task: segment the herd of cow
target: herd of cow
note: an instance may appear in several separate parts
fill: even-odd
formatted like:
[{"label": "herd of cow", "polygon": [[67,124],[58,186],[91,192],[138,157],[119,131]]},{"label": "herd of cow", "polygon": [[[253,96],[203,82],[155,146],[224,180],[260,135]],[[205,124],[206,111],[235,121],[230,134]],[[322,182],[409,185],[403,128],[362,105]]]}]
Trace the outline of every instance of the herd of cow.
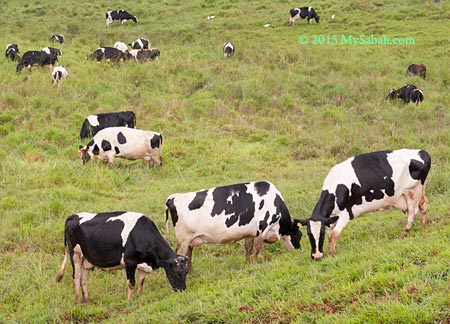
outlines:
[{"label": "herd of cow", "polygon": [[[302,236],[301,228],[305,227],[311,248],[310,256],[314,261],[324,258],[325,233],[328,226],[328,253],[333,256],[338,237],[349,221],[362,214],[394,207],[407,214],[407,223],[402,232],[402,236],[409,232],[416,215],[420,212],[422,225],[426,224],[428,202],[425,193],[426,180],[431,166],[431,157],[426,151],[417,149],[401,149],[380,151],[362,154],[350,158],[334,166],[324,180],[319,198],[309,218],[293,219],[280,191],[269,181],[259,181],[222,186],[185,193],[175,193],[168,196],[165,204],[167,232],[171,221],[175,232],[177,247],[175,252],[163,237],[154,222],[143,214],[130,211],[74,214],[66,219],[64,234],[65,256],[56,278],[58,282],[62,279],[66,264],[69,259],[72,264],[76,301],[90,302],[87,287],[89,271],[96,267],[106,270],[125,269],[128,283],[128,299],[132,299],[136,282],[134,273],[138,270],[138,294],[142,293],[145,276],[156,269],[163,268],[174,291],[185,290],[187,274],[192,270],[192,253],[194,247],[203,244],[225,244],[245,240],[245,257],[247,262],[257,263],[263,243],[273,243],[279,240],[288,251],[299,249]],[[132,160],[141,159],[148,161],[150,166],[162,166],[161,150],[163,139],[161,133],[136,129],[136,114],[130,111],[90,115],[84,120],[80,132],[80,139],[92,138],[87,145],[79,147],[79,155],[83,165],[95,156],[112,166],[116,157]],[[137,58],[147,50],[152,60],[160,54],[156,49],[149,49],[150,43],[149,39],[138,39],[129,51],[126,43],[118,42],[112,47],[101,47],[91,54],[92,59],[119,61],[131,55]],[[27,52],[21,58],[17,45],[9,44],[5,56],[19,61],[18,72],[24,67],[33,65],[33,59],[40,65],[54,64],[62,53],[59,49],[49,47],[38,51]],[[423,92],[411,84],[403,88],[391,91],[386,99],[400,98],[405,102],[417,103],[423,100]],[[320,19],[312,7],[292,8],[289,24],[299,18],[315,19],[318,24]],[[138,21],[136,17],[123,10],[106,12],[107,27],[113,22]],[[407,71],[425,78],[426,70],[425,65],[413,65]],[[234,51],[234,44],[225,43],[223,49],[225,56],[230,57]],[[53,40],[63,43],[65,38],[61,35],[53,35]],[[59,79],[64,77],[64,70],[58,70]]]}]

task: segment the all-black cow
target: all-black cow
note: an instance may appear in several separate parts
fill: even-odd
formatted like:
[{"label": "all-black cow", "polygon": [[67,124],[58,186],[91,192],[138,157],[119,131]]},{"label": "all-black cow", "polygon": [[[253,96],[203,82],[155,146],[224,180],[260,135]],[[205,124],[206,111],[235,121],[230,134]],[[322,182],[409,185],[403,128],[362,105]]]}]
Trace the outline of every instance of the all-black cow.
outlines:
[{"label": "all-black cow", "polygon": [[23,55],[19,63],[16,68],[16,73],[20,73],[24,67],[26,67],[30,68],[33,66],[52,66],[57,60],[57,56],[54,54],[49,54],[45,52],[41,51],[28,51],[23,54]]},{"label": "all-black cow", "polygon": [[116,48],[110,47],[99,47],[98,49],[93,52],[90,56],[91,59],[98,61],[105,60],[108,62],[115,62],[124,61],[133,56],[127,52],[123,52],[120,50]]},{"label": "all-black cow", "polygon": [[140,49],[142,50],[138,50],[136,56],[136,61],[142,63],[150,61],[153,61],[159,58],[160,54],[160,51],[157,49],[150,49],[146,50],[144,49]]},{"label": "all-black cow", "polygon": [[421,103],[424,99],[423,91],[417,88],[416,86],[412,85],[407,85],[397,90],[391,89],[390,91],[386,98],[387,101],[390,101],[391,99],[400,98],[405,104],[411,102],[416,104],[417,105]]},{"label": "all-black cow", "polygon": [[56,42],[62,44],[65,42],[65,37],[63,35],[59,34],[55,34],[50,37],[50,41]]},{"label": "all-black cow", "polygon": [[315,12],[314,8],[310,7],[302,7],[300,8],[295,8],[290,10],[290,16],[288,24],[290,24],[294,25],[294,23],[297,19],[301,18],[303,19],[307,18],[309,24],[310,23],[313,17],[318,24],[320,20],[320,16]]},{"label": "all-black cow", "polygon": [[80,286],[82,291],[84,302],[90,303],[87,287],[87,282],[89,271],[96,267],[106,270],[116,270],[125,268],[128,285],[128,300],[132,300],[135,283],[135,273],[138,269],[138,294],[142,294],[144,278],[147,274],[158,268],[163,268],[174,291],[186,290],[186,277],[188,270],[187,264],[188,258],[185,256],[177,255],[161,235],[154,222],[142,214],[133,212],[109,212],[94,214],[84,212],[69,216],[65,223],[64,242],[66,247],[64,260],[57,274],[56,281],[60,282],[63,276],[68,257],[72,263],[76,302],[80,303]]},{"label": "all-black cow", "polygon": [[425,64],[412,64],[407,68],[406,75],[416,75],[424,79],[426,79],[426,68]]},{"label": "all-black cow", "polygon": [[8,44],[6,47],[5,54],[6,58],[11,60],[14,61],[20,61],[20,54],[19,49],[17,44]]},{"label": "all-black cow", "polygon": [[136,17],[137,16],[132,15],[125,10],[113,10],[115,11],[110,11],[106,12],[105,16],[106,18],[106,25],[108,26],[112,23],[116,21],[121,23],[122,24],[126,23],[129,20],[133,20],[136,24],[138,21]]},{"label": "all-black cow", "polygon": [[105,128],[110,127],[118,127],[123,126],[131,128],[135,128],[136,124],[136,117],[134,112],[130,111],[123,111],[121,112],[100,113],[95,115],[89,115],[84,121],[81,128],[80,133],[80,139],[84,139],[92,137],[99,131]]},{"label": "all-black cow", "polygon": [[311,257],[316,260],[323,259],[323,246],[325,235],[325,227],[330,226],[328,237],[328,249],[330,254],[335,253],[335,244],[341,232],[349,221],[360,215],[374,211],[387,209],[393,207],[401,210],[408,215],[407,224],[403,230],[402,236],[409,232],[417,212],[421,211],[421,221],[422,225],[426,224],[428,201],[425,195],[425,184],[431,165],[430,155],[426,151],[420,150],[401,149],[393,151],[386,150],[358,155],[334,166],[324,180],[320,197],[310,217],[299,222],[306,226],[311,245]]},{"label": "all-black cow", "polygon": [[235,242],[245,239],[246,262],[250,262],[252,252],[254,248],[253,263],[257,263],[259,253],[262,247],[263,242],[273,243],[281,238],[284,247],[290,251],[300,247],[301,233],[296,222],[292,222],[290,214],[281,194],[272,183],[265,181],[236,184],[203,190],[195,192],[173,194],[168,197],[166,203],[166,225],[167,227],[170,213],[178,244],[177,253],[189,256],[190,269],[192,268],[191,261],[193,247],[202,244],[223,244]]}]

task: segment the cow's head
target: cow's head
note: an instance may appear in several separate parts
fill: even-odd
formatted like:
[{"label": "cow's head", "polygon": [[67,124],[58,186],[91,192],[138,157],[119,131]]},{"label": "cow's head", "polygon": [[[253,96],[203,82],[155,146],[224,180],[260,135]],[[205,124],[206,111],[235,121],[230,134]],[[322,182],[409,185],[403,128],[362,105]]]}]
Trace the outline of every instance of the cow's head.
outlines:
[{"label": "cow's head", "polygon": [[90,146],[84,146],[84,147],[80,145],[79,148],[79,156],[83,164],[83,165],[90,161],[92,153],[90,152],[89,147]]},{"label": "cow's head", "polygon": [[182,291],[186,289],[186,277],[189,270],[188,262],[189,258],[183,255],[177,255],[176,257],[171,259],[162,261],[162,267],[164,268],[167,277],[174,291]]},{"label": "cow's head", "polygon": [[315,20],[318,24],[320,20],[320,16],[318,14],[315,18]]},{"label": "cow's head", "polygon": [[400,96],[400,92],[393,89],[392,88],[386,98],[386,100],[390,100],[392,99],[399,98]]},{"label": "cow's head", "polygon": [[303,225],[301,223],[295,220],[291,223],[291,242],[295,249],[299,249],[301,248],[301,244],[300,244],[302,236],[302,232],[298,229]]},{"label": "cow's head", "polygon": [[329,227],[332,223],[333,224],[338,220],[339,216],[335,216],[327,218],[318,218],[312,219],[311,217],[303,220],[295,220],[293,221],[299,223],[302,225],[307,227],[307,233],[310,241],[311,247],[311,256],[313,260],[318,260],[322,259],[324,255],[323,250],[324,241],[325,237],[325,227]]}]

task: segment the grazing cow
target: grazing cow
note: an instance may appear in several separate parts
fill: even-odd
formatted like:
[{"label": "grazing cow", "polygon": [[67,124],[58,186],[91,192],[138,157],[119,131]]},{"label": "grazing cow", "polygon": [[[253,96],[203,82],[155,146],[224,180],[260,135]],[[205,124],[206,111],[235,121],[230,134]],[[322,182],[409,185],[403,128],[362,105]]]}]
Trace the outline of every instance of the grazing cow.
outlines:
[{"label": "grazing cow", "polygon": [[57,60],[57,56],[54,54],[49,54],[45,52],[41,51],[28,51],[26,52],[25,52],[16,68],[16,72],[19,73],[22,71],[23,67],[27,67],[30,68],[33,66],[52,66]]},{"label": "grazing cow", "polygon": [[406,75],[417,75],[422,78],[425,79],[426,79],[426,66],[423,64],[412,64],[407,68]]},{"label": "grazing cow", "polygon": [[133,20],[136,24],[138,21],[136,17],[137,16],[132,15],[125,10],[113,10],[115,11],[110,11],[106,12],[105,16],[106,18],[106,25],[108,26],[114,22],[116,21],[121,23],[122,25],[128,21],[129,20]]},{"label": "grazing cow", "polygon": [[149,49],[149,48],[151,45],[151,43],[149,39],[143,38],[138,38],[138,39],[130,44],[128,45],[130,45],[132,49]]},{"label": "grazing cow", "polygon": [[147,50],[141,49],[142,50],[138,50],[135,57],[136,61],[140,62],[141,63],[151,61],[158,59],[160,55],[160,51],[157,49],[151,49]]},{"label": "grazing cow", "polygon": [[314,8],[310,7],[302,7],[300,8],[295,8],[290,10],[290,16],[288,24],[290,24],[294,25],[294,23],[297,19],[301,18],[303,19],[307,18],[309,24],[313,18],[314,18],[317,23],[319,23],[320,17],[315,11]]},{"label": "grazing cow", "polygon": [[57,283],[61,281],[67,261],[68,255],[72,264],[76,303],[80,303],[80,286],[83,294],[83,302],[91,303],[87,289],[87,282],[89,271],[97,267],[101,269],[111,271],[125,268],[128,285],[128,300],[132,300],[135,284],[135,273],[138,269],[138,295],[142,295],[144,279],[147,274],[158,268],[163,268],[174,291],[181,291],[186,289],[186,277],[188,270],[186,256],[177,255],[164,239],[153,221],[143,214],[132,212],[107,212],[94,214],[84,212],[69,216],[65,223],[64,241],[65,249],[65,256],[56,278]]},{"label": "grazing cow", "polygon": [[52,78],[53,86],[55,86],[55,87],[61,82],[67,78],[68,74],[68,73],[67,69],[63,66],[55,66],[53,69],[52,74]]},{"label": "grazing cow", "polygon": [[113,47],[120,50],[121,51],[127,53],[128,51],[128,46],[123,42],[117,41],[119,42],[115,42]]},{"label": "grazing cow", "polygon": [[50,41],[57,42],[63,44],[65,41],[65,37],[63,35],[59,34],[55,34],[50,37]]},{"label": "grazing cow", "polygon": [[132,56],[127,52],[126,53],[116,48],[110,47],[99,47],[98,49],[93,52],[90,56],[90,58],[98,61],[105,60],[108,62],[122,62],[126,60]]},{"label": "grazing cow", "polygon": [[57,56],[62,56],[62,51],[60,49],[52,47],[46,47],[42,48],[42,51],[48,54],[53,54]]},{"label": "grazing cow", "polygon": [[402,237],[410,231],[416,213],[421,212],[421,221],[422,225],[426,224],[428,201],[425,195],[425,182],[431,166],[431,157],[426,151],[420,150],[401,149],[393,151],[386,150],[358,155],[334,166],[324,180],[321,195],[310,217],[299,222],[306,226],[311,245],[311,257],[315,260],[323,259],[323,246],[325,234],[325,226],[330,226],[328,237],[328,247],[330,255],[335,252],[335,244],[341,232],[350,220],[363,214],[379,210],[385,210],[392,207],[402,210],[408,215],[407,224],[403,230]]},{"label": "grazing cow", "polygon": [[291,251],[295,248],[299,248],[301,236],[297,223],[291,221],[290,214],[278,189],[272,183],[265,181],[236,184],[208,189],[195,192],[171,194],[166,201],[166,227],[168,231],[169,211],[178,243],[177,253],[189,256],[189,268],[192,269],[191,259],[193,247],[202,244],[223,244],[236,242],[245,238],[246,261],[250,263],[255,237],[256,241],[254,248],[253,263],[257,263],[259,255],[263,242],[274,243],[281,238],[282,243],[287,250]]},{"label": "grazing cow", "polygon": [[150,167],[155,165],[162,166],[161,148],[162,144],[162,137],[160,133],[151,131],[147,131],[124,127],[111,127],[100,130],[88,144],[84,147],[80,146],[79,151],[80,158],[85,165],[95,154],[100,159],[108,163],[113,168],[115,158],[118,157],[130,160],[142,159],[148,161]]},{"label": "grazing cow", "polygon": [[389,101],[396,98],[401,98],[402,100],[405,104],[411,102],[416,104],[417,105],[421,103],[424,99],[423,91],[417,88],[416,86],[412,85],[407,85],[397,90],[391,89],[390,91],[386,98],[387,101]]},{"label": "grazing cow", "polygon": [[6,47],[5,54],[6,58],[7,58],[13,61],[20,61],[20,54],[19,49],[17,44],[8,44]]},{"label": "grazing cow", "polygon": [[228,43],[224,43],[223,48],[223,52],[225,57],[231,57],[234,53],[235,49],[234,45],[230,42],[226,42]]},{"label": "grazing cow", "polygon": [[120,127],[122,126],[131,128],[135,128],[136,124],[136,117],[134,112],[130,111],[121,111],[123,112],[118,112],[102,113],[88,116],[84,121],[81,128],[80,135],[80,139],[84,139],[89,138],[97,134],[101,130],[105,128],[112,127]]}]

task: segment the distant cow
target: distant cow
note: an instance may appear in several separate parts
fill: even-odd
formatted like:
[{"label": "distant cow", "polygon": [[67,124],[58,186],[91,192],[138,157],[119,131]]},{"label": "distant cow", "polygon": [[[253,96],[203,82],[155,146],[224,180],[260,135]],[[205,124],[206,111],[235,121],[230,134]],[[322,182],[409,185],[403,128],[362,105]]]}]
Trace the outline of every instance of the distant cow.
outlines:
[{"label": "distant cow", "polygon": [[54,54],[47,54],[46,52],[40,51],[28,51],[23,54],[23,55],[19,63],[16,68],[16,72],[19,73],[22,71],[23,67],[27,67],[30,68],[33,66],[50,66],[54,65],[57,60],[57,56]]},{"label": "distant cow", "polygon": [[13,61],[19,61],[20,59],[20,54],[19,49],[17,44],[8,44],[6,47],[5,54],[6,58],[7,58]]},{"label": "distant cow", "polygon": [[79,152],[80,158],[85,165],[93,156],[96,156],[113,167],[115,158],[118,157],[130,160],[142,159],[148,162],[151,168],[153,165],[162,166],[161,145],[162,147],[162,134],[151,131],[147,131],[124,127],[110,127],[99,131],[89,143],[85,147],[79,146]]},{"label": "distant cow", "polygon": [[157,49],[150,49],[146,50],[144,49],[140,49],[142,50],[138,50],[135,57],[136,61],[140,62],[141,63],[151,61],[158,59],[160,55],[160,51]]},{"label": "distant cow", "polygon": [[223,52],[225,57],[231,57],[234,53],[235,49],[234,45],[230,42],[226,42],[228,43],[224,43],[223,48]]},{"label": "distant cow", "polygon": [[416,75],[424,79],[426,79],[426,66],[423,64],[411,64],[407,69],[406,74],[409,75]]},{"label": "distant cow", "polygon": [[100,113],[95,115],[89,115],[84,121],[81,128],[80,133],[80,139],[90,138],[95,135],[101,130],[105,128],[112,127],[120,127],[122,126],[131,128],[135,128],[136,124],[136,117],[134,112],[130,111],[123,111],[121,112]]},{"label": "distant cow", "polygon": [[128,300],[132,299],[136,281],[135,276],[136,268],[138,272],[138,294],[142,295],[144,279],[147,274],[159,268],[163,268],[174,291],[186,290],[186,277],[188,270],[186,256],[177,255],[161,235],[154,222],[142,214],[133,212],[109,212],[94,214],[84,212],[78,214],[74,214],[66,219],[64,235],[65,256],[55,281],[60,282],[63,276],[68,257],[69,255],[73,270],[73,278],[76,298],[76,302],[80,303],[80,286],[83,297],[83,302],[91,303],[87,289],[87,283],[89,272],[96,267],[105,270],[111,271],[125,268],[128,285]]},{"label": "distant cow", "polygon": [[294,23],[297,19],[301,18],[303,19],[307,18],[309,24],[313,18],[314,18],[317,23],[319,23],[320,17],[315,11],[314,8],[310,7],[302,7],[300,8],[295,8],[290,10],[290,16],[288,24],[290,24],[294,25]]},{"label": "distant cow", "polygon": [[283,246],[290,251],[300,247],[301,234],[297,223],[291,221],[290,213],[284,202],[282,195],[272,183],[265,181],[236,184],[208,189],[195,192],[171,194],[166,201],[166,227],[168,227],[169,211],[177,240],[177,253],[188,256],[190,268],[192,268],[191,261],[193,247],[203,244],[226,244],[245,239],[246,262],[250,262],[252,250],[254,245],[253,263],[257,263],[259,255],[263,242],[273,243],[281,238]]},{"label": "distant cow", "polygon": [[50,37],[50,41],[57,42],[63,44],[65,41],[65,37],[63,35],[59,34],[55,34]]},{"label": "distant cow", "polygon": [[407,224],[403,230],[402,236],[409,232],[416,214],[420,211],[422,225],[426,224],[428,201],[425,195],[425,184],[431,165],[430,155],[426,151],[420,150],[401,149],[393,151],[386,150],[358,155],[347,160],[333,167],[324,180],[320,197],[310,217],[299,222],[307,227],[307,231],[311,245],[311,257],[316,260],[323,259],[323,246],[326,226],[330,227],[328,235],[328,247],[330,255],[334,253],[337,239],[348,222],[363,214],[379,210],[385,210],[391,207],[399,209],[408,215]]},{"label": "distant cow", "polygon": [[67,78],[68,74],[68,73],[67,69],[63,66],[55,66],[53,69],[52,74],[52,78],[53,86],[55,86],[55,87],[61,82]]},{"label": "distant cow", "polygon": [[104,60],[108,62],[122,62],[126,60],[131,57],[129,53],[122,52],[122,51],[116,48],[110,47],[99,47],[98,49],[93,52],[90,56],[90,58],[95,60],[98,61]]},{"label": "distant cow", "polygon": [[115,11],[110,11],[106,12],[105,16],[106,18],[106,25],[108,26],[112,23],[116,21],[121,23],[122,25],[128,21],[129,20],[133,20],[136,24],[138,21],[136,17],[137,16],[132,15],[125,10],[113,10]]},{"label": "distant cow", "polygon": [[138,39],[130,44],[128,45],[130,45],[132,49],[149,49],[149,48],[151,45],[151,43],[149,39],[143,38],[138,38]]},{"label": "distant cow", "polygon": [[416,104],[417,105],[421,103],[424,99],[424,95],[422,90],[418,89],[416,86],[412,85],[407,85],[397,90],[391,89],[390,91],[386,98],[387,101],[389,101],[396,98],[400,98],[405,104],[411,102]]},{"label": "distant cow", "polygon": [[52,47],[45,47],[40,50],[48,54],[53,54],[57,56],[62,56],[62,51],[60,49]]},{"label": "distant cow", "polygon": [[122,42],[119,41],[114,43],[113,47],[120,50],[121,51],[126,53],[127,51],[128,53],[128,46],[123,42]]}]

